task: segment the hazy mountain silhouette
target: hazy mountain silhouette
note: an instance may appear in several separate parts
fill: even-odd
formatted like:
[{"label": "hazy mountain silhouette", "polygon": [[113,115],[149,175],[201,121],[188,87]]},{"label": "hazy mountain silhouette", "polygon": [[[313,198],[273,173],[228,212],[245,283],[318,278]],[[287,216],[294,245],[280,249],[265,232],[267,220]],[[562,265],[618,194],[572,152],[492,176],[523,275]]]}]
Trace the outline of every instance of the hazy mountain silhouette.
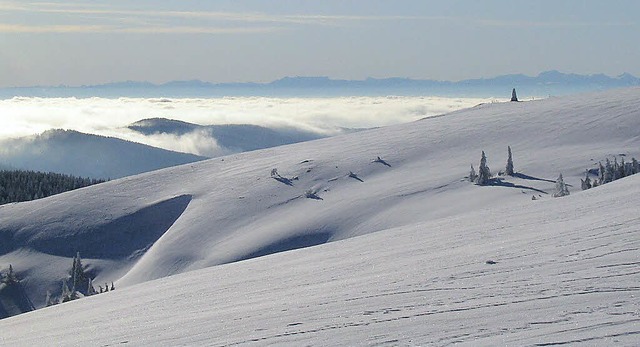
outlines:
[{"label": "hazy mountain silhouette", "polygon": [[83,97],[91,96],[108,97],[206,97],[229,96],[323,96],[350,95],[430,95],[453,96],[497,96],[506,95],[514,86],[522,96],[533,95],[541,96],[566,94],[640,85],[640,79],[628,73],[613,77],[602,74],[582,75],[551,70],[543,72],[536,76],[528,76],[521,74],[502,75],[497,77],[449,81],[403,78],[369,78],[362,80],[351,80],[333,79],[326,77],[287,77],[267,83],[214,83],[197,80],[181,81],[172,81],[162,84],[154,84],[147,82],[127,81],[98,85],[74,87],[69,86],[9,88],[0,89],[0,98],[9,98],[15,96],[68,97],[72,96]]}]

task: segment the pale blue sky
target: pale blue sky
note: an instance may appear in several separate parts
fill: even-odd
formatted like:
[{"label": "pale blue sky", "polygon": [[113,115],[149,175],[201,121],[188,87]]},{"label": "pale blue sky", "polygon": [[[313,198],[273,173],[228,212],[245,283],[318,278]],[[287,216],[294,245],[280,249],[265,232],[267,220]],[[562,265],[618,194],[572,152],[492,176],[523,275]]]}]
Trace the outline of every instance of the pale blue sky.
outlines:
[{"label": "pale blue sky", "polygon": [[0,87],[40,85],[78,85],[130,80],[159,82],[194,79],[216,82],[267,82],[286,76],[328,76],[333,78],[362,79],[369,77],[406,77],[422,79],[460,80],[514,73],[533,75],[550,69],[583,74],[602,73],[616,75],[627,72],[640,76],[639,14],[640,1],[630,0],[605,1],[595,0],[540,1],[416,0],[308,0],[144,1],[121,0],[101,1],[0,1]]}]

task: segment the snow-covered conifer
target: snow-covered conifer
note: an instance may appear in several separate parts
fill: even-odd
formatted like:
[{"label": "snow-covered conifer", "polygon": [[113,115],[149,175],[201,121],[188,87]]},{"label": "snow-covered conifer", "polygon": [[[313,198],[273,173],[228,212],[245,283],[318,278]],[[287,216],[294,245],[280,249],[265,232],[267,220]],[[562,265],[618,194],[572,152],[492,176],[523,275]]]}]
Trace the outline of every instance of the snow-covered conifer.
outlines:
[{"label": "snow-covered conifer", "polygon": [[620,166],[617,160],[618,159],[614,157],[613,169],[612,176],[612,181],[618,180],[619,179],[623,177],[621,176],[620,175]]},{"label": "snow-covered conifer", "polygon": [[592,188],[592,184],[591,179],[590,180],[588,169],[585,174],[585,180],[581,182],[583,182],[583,190],[589,189]]},{"label": "snow-covered conifer", "polygon": [[51,306],[56,304],[56,303],[53,298],[50,291],[48,289],[46,293],[45,305],[46,307]]},{"label": "snow-covered conifer", "polygon": [[487,159],[484,151],[482,151],[482,154],[479,169],[478,175],[476,181],[476,183],[480,185],[484,185],[488,183],[491,176],[491,173],[489,168],[486,163]]},{"label": "snow-covered conifer", "polygon": [[91,278],[89,278],[87,291],[87,295],[93,295],[97,294],[97,293],[94,287],[93,288],[93,283]]},{"label": "snow-covered conifer", "polygon": [[605,167],[601,164],[603,163],[599,162],[599,183],[601,184],[605,183]]},{"label": "snow-covered conifer", "polygon": [[614,174],[615,171],[613,166],[608,158],[606,158],[604,170],[604,177],[601,183],[603,183],[602,184],[611,182],[613,180]]},{"label": "snow-covered conifer", "polygon": [[560,174],[556,182],[556,187],[555,191],[553,195],[555,197],[562,197],[568,195],[569,195],[569,191],[565,183],[564,183],[562,174]]},{"label": "snow-covered conifer", "polygon": [[[628,176],[633,175],[633,162],[626,162],[624,166],[624,171],[625,177]],[[633,158],[632,159],[633,161]]]},{"label": "snow-covered conifer", "polygon": [[15,282],[17,280],[13,271],[12,264],[9,264],[9,271],[7,277],[7,283]]},{"label": "snow-covered conifer", "polygon": [[59,303],[63,303],[72,300],[72,297],[71,292],[67,284],[66,278],[65,280],[64,278],[62,282],[61,295],[59,301]]},{"label": "snow-covered conifer", "polygon": [[18,279],[15,273],[11,264],[10,263],[8,271],[6,275],[2,275],[2,273],[0,273],[0,283],[5,283],[9,284],[18,282]]},{"label": "snow-covered conifer", "polygon": [[627,166],[624,160],[624,158],[621,158],[621,161],[616,174],[617,179],[619,179],[627,176],[626,171],[626,166]]},{"label": "snow-covered conifer", "polygon": [[512,156],[512,152],[510,146],[508,146],[508,156],[505,173],[510,176],[513,176],[514,174],[514,169]]},{"label": "snow-covered conifer", "polygon": [[632,159],[632,164],[631,162],[632,170],[632,174],[636,174],[640,172],[640,167],[638,162],[635,157],[633,158]]},{"label": "snow-covered conifer", "polygon": [[73,294],[77,291],[83,292],[86,287],[87,289],[88,281],[87,277],[84,271],[84,267],[79,252],[77,252],[75,258],[74,256],[72,267],[69,273],[70,277],[71,290]]},{"label": "snow-covered conifer", "polygon": [[475,182],[477,178],[477,175],[475,170],[472,164],[471,165],[471,166],[468,178],[470,182]]},{"label": "snow-covered conifer", "polygon": [[587,169],[585,172],[585,178],[583,181],[581,178],[581,186],[582,190],[586,190],[592,188],[592,184],[591,180],[589,176],[589,172]]}]

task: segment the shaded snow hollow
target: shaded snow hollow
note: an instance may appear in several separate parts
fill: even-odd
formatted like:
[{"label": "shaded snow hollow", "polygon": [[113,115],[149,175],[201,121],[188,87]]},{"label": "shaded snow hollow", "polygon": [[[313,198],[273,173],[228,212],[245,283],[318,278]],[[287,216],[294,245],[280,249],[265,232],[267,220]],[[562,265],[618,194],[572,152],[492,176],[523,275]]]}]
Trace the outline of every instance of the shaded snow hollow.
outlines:
[{"label": "shaded snow hollow", "polygon": [[[599,160],[621,154],[638,157],[640,149],[640,88],[520,103],[491,104],[407,124],[205,161],[126,178],[36,201],[0,207],[0,239],[15,242],[2,244],[0,263],[13,263],[37,307],[44,298],[42,288],[64,276],[73,253],[64,240],[99,240],[103,248],[84,260],[97,273],[97,283],[114,280],[119,290],[0,321],[2,344],[43,344],[37,336],[48,336],[54,344],[157,344],[224,345],[254,342],[269,344],[445,344],[457,342],[473,345],[575,343],[632,345],[638,338],[638,252],[640,241],[636,228],[640,178],[632,177],[581,193],[578,179]],[[516,176],[480,188],[463,180],[472,162],[477,169],[481,149],[487,153],[489,166],[496,172],[505,165],[507,144],[513,148]],[[557,200],[549,196],[561,171],[572,195]],[[78,334],[68,334],[62,329],[73,321],[88,322]],[[252,259],[246,259],[325,242],[329,244]],[[123,241],[123,235],[146,240],[134,246]],[[388,165],[373,161],[379,155]],[[123,231],[131,223],[140,227]],[[274,167],[280,176],[269,175]],[[171,217],[157,222],[158,215]]]}]

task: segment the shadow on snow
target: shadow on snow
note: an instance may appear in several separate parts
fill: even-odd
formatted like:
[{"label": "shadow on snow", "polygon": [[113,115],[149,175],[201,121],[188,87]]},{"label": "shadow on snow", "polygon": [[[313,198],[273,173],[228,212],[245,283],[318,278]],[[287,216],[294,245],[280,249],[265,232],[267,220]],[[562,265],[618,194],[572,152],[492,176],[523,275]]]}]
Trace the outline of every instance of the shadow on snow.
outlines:
[{"label": "shadow on snow", "polygon": [[73,257],[78,251],[85,258],[118,259],[133,258],[141,255],[157,241],[174,223],[182,214],[192,199],[192,195],[181,195],[176,197],[145,207],[131,214],[120,217],[109,222],[74,234],[50,237],[44,236],[25,240],[17,240],[15,245],[29,247],[41,252],[58,256]]}]

